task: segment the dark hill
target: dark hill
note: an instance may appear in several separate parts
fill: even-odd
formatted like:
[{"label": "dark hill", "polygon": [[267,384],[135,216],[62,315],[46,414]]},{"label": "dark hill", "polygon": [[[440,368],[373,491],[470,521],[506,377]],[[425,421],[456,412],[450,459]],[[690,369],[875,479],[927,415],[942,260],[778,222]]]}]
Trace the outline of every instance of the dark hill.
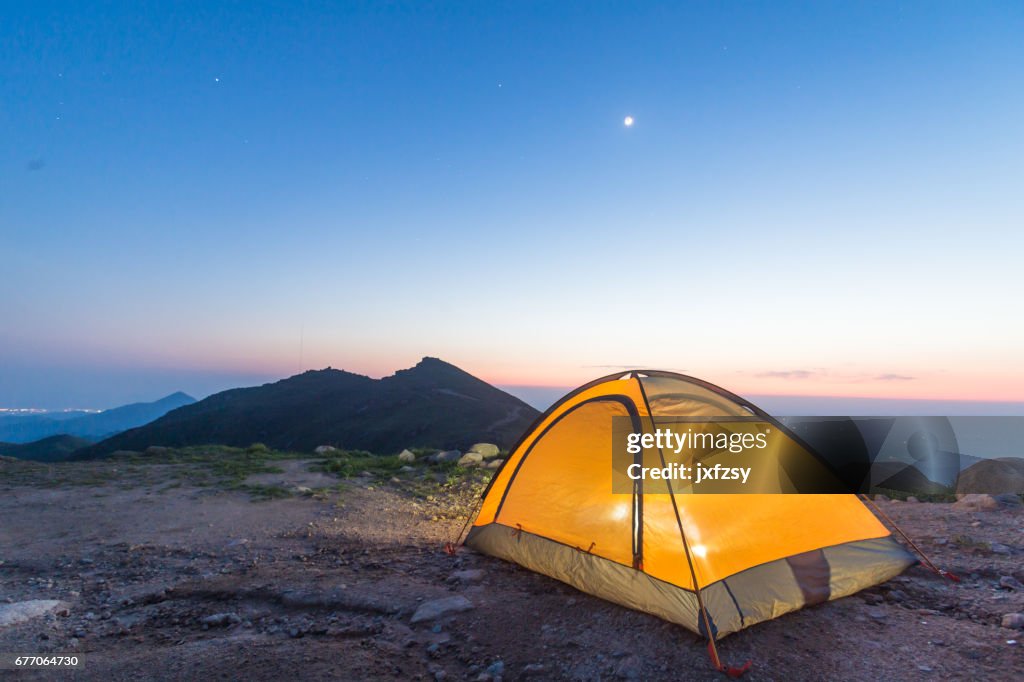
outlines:
[{"label": "dark hill", "polygon": [[20,444],[0,443],[0,455],[22,459],[44,462],[51,462],[64,461],[74,452],[91,444],[89,440],[74,436],[66,435],[55,435],[32,442]]},{"label": "dark hill", "polygon": [[962,472],[958,481],[957,493],[977,493],[998,494],[1009,493],[1024,494],[1024,459],[1016,457],[1001,458],[980,460]]},{"label": "dark hill", "polygon": [[134,403],[96,413],[76,413],[72,416],[62,413],[22,416],[7,416],[0,418],[0,440],[16,443],[28,443],[59,434],[76,436],[96,441],[126,430],[146,424],[178,407],[194,403],[194,398],[182,392],[177,392],[155,401],[146,403]]},{"label": "dark hill", "polygon": [[434,358],[425,358],[415,366],[379,380],[340,370],[328,369],[308,372],[264,386],[229,390],[171,412],[150,424],[122,433],[76,453],[75,459],[100,457],[116,450],[142,450],[151,445],[176,447],[212,443],[243,447],[258,441],[276,449],[308,452],[324,444],[350,449],[362,449],[381,454],[395,453],[407,447],[464,447],[478,441],[494,442],[507,448],[537,417],[538,412],[522,401],[449,364]]},{"label": "dark hill", "polygon": [[875,478],[883,480],[876,486],[884,489],[901,491],[912,494],[938,494],[951,492],[950,488],[931,480],[914,465],[897,462],[875,462],[873,466]]}]

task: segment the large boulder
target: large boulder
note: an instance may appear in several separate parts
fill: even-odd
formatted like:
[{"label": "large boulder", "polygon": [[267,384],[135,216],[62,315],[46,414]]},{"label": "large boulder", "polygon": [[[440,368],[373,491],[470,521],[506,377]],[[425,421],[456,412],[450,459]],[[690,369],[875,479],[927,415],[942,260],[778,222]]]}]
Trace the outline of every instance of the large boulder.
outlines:
[{"label": "large boulder", "polygon": [[416,458],[415,454],[409,450],[405,448],[398,456],[399,461],[408,463],[415,462]]},{"label": "large boulder", "polygon": [[469,450],[469,452],[479,453],[484,459],[493,459],[499,455],[500,451],[497,445],[489,443],[475,443]]}]

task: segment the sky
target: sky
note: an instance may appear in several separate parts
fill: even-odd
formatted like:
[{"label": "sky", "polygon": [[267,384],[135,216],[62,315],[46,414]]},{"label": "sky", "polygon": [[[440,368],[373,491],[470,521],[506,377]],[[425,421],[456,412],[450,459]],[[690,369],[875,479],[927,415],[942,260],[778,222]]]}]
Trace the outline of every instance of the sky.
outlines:
[{"label": "sky", "polygon": [[1017,2],[481,3],[53,3],[0,3],[0,407],[106,407],[183,390],[197,396],[331,365],[379,377],[434,355],[501,386],[570,387],[632,365],[683,371],[745,395],[1024,402],[1024,317],[1021,313],[1024,238],[1024,6]]}]

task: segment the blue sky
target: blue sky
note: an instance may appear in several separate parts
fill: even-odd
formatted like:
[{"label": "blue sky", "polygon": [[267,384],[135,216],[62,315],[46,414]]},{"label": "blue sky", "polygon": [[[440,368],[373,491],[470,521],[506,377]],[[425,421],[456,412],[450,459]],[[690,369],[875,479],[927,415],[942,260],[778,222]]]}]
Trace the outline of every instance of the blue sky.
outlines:
[{"label": "blue sky", "polygon": [[572,386],[626,364],[682,370],[743,393],[933,399],[1024,401],[1020,261],[1024,246],[1024,8],[1018,3],[477,3],[460,6],[392,3],[32,3],[0,4],[0,250],[6,267],[0,290],[0,406],[106,406],[180,389],[198,394],[329,365],[380,376],[434,354],[498,384]]}]

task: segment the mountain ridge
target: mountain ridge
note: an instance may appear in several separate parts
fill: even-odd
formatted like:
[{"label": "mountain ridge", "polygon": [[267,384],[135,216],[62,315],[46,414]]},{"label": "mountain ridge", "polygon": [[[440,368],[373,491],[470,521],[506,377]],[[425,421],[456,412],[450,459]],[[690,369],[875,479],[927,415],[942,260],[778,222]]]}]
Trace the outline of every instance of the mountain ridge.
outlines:
[{"label": "mountain ridge", "polygon": [[177,447],[212,443],[244,447],[257,441],[278,449],[310,452],[320,444],[387,454],[409,447],[465,447],[479,440],[510,446],[540,413],[519,399],[438,358],[426,357],[414,366],[379,379],[333,368],[312,370],[261,386],[231,389],[174,410],[151,423],[108,438],[75,454],[74,459],[92,459],[117,450],[142,450],[151,445]]},{"label": "mountain ridge", "polygon": [[58,434],[27,443],[0,443],[0,456],[12,457],[17,459],[30,460],[48,463],[63,461],[74,452],[90,445],[92,441],[80,437],[63,434]]},{"label": "mountain ridge", "polygon": [[151,402],[135,402],[95,413],[88,413],[69,418],[63,415],[50,416],[43,414],[21,416],[13,415],[0,418],[0,441],[16,444],[27,444],[58,435],[74,436],[92,441],[98,441],[125,430],[146,424],[176,408],[196,402],[194,398],[183,392],[178,391]]}]

